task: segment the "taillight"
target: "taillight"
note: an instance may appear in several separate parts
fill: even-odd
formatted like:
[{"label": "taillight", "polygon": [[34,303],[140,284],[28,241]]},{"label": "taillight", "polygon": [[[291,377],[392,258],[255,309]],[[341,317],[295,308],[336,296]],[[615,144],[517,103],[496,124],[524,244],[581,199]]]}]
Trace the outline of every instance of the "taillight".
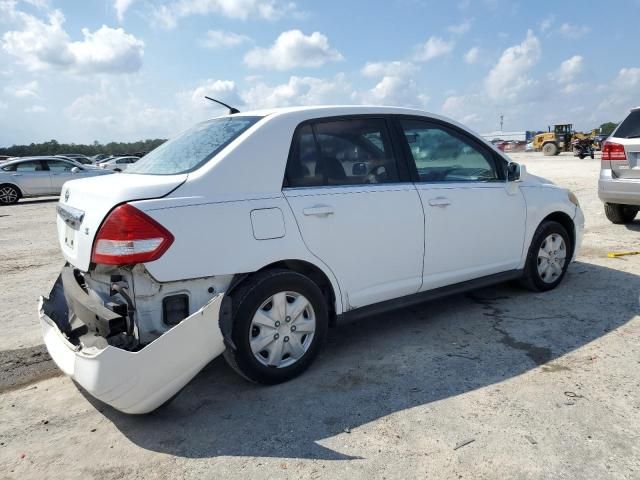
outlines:
[{"label": "taillight", "polygon": [[601,158],[602,160],[617,161],[627,161],[625,150],[623,145],[607,141],[603,144]]},{"label": "taillight", "polygon": [[143,263],[152,261],[161,257],[174,241],[173,235],[164,227],[143,212],[128,204],[123,204],[111,211],[97,233],[92,254],[92,262],[98,264],[119,265]]}]

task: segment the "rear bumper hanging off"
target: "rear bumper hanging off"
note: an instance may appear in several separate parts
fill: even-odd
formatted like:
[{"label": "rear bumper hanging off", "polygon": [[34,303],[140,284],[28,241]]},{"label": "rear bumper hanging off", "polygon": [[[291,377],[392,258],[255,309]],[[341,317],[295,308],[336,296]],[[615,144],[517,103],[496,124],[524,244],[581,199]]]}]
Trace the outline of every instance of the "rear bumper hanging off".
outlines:
[{"label": "rear bumper hanging off", "polygon": [[109,345],[103,348],[75,346],[61,330],[59,323],[67,321],[69,309],[73,305],[80,304],[87,306],[92,299],[81,289],[63,288],[60,276],[48,298],[39,297],[39,313],[44,341],[51,356],[60,369],[96,398],[123,412],[135,414],[147,413],[157,408],[174,395],[185,385],[208,363],[223,352],[225,348],[223,336],[219,326],[219,318],[223,294],[218,294],[204,306],[152,342],[135,352],[125,350]]}]

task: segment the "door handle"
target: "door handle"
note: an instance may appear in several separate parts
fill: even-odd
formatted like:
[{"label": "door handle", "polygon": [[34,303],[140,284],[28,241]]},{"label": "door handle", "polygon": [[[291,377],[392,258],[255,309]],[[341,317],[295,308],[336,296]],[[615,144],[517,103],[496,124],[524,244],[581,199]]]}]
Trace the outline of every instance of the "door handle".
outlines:
[{"label": "door handle", "polygon": [[11,175],[17,177],[22,176],[22,174],[16,173],[15,173]]},{"label": "door handle", "polygon": [[303,209],[303,214],[306,216],[327,216],[334,213],[333,207],[326,205],[316,205],[312,207],[308,207]]},{"label": "door handle", "polygon": [[449,206],[451,203],[449,199],[445,197],[435,197],[437,198],[430,199],[428,202],[430,206],[434,206],[442,208]]}]

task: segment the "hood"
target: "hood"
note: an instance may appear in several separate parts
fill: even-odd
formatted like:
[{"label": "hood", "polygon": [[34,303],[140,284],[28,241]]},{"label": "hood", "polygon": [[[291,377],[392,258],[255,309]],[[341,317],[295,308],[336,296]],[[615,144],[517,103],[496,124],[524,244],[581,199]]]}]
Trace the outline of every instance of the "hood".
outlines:
[{"label": "hood", "polygon": [[57,225],[59,243],[65,259],[80,270],[85,271],[89,269],[94,236],[107,214],[116,206],[130,201],[163,197],[186,181],[187,174],[163,176],[159,175],[119,174],[111,174],[69,181],[63,185],[58,206]]}]

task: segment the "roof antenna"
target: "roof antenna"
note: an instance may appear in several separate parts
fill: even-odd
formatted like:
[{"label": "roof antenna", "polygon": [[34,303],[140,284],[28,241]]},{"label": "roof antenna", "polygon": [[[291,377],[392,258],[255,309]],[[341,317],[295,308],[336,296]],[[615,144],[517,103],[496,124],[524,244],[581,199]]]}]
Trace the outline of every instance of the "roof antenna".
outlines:
[{"label": "roof antenna", "polygon": [[237,109],[232,107],[216,99],[212,98],[208,96],[204,96],[204,98],[219,104],[229,109],[229,113],[230,115],[239,113],[241,112]]}]

